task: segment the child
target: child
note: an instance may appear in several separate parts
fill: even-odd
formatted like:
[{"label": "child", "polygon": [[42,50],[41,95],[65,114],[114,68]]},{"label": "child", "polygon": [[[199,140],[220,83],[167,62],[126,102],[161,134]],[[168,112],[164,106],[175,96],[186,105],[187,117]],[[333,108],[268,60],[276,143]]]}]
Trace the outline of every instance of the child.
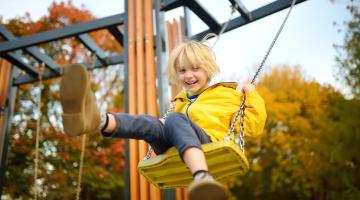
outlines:
[{"label": "child", "polygon": [[[72,136],[99,131],[105,137],[112,137],[138,139],[144,140],[150,144],[156,154],[161,154],[174,145],[193,175],[193,180],[188,189],[189,200],[202,199],[226,199],[225,191],[222,185],[213,179],[209,173],[204,154],[201,148],[202,144],[223,140],[236,113],[240,106],[243,93],[236,90],[237,83],[218,83],[209,87],[209,83],[214,76],[219,73],[219,68],[214,58],[212,50],[207,46],[197,41],[190,41],[175,48],[171,53],[167,71],[170,81],[181,85],[184,90],[173,99],[175,106],[174,110],[162,121],[150,115],[131,115],[123,113],[106,113],[100,114],[95,101],[95,97],[90,88],[90,81],[85,68],[80,65],[75,65],[65,68],[61,84],[61,102],[64,110],[63,121],[65,133]],[[250,138],[256,138],[262,134],[266,116],[264,103],[252,84],[246,84],[241,90],[247,95],[245,117],[245,137]]]}]

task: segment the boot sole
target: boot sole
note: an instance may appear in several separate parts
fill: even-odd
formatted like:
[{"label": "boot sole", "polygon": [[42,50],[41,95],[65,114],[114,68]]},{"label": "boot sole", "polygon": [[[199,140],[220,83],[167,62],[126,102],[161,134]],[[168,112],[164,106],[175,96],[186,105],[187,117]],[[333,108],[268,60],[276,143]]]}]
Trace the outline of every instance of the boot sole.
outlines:
[{"label": "boot sole", "polygon": [[76,136],[81,134],[84,129],[84,115],[86,95],[90,85],[89,82],[89,78],[85,66],[81,64],[73,64],[65,67],[63,76],[61,81],[60,88],[60,99],[63,109],[63,120],[64,130],[67,135],[72,136]]},{"label": "boot sole", "polygon": [[225,189],[222,185],[217,182],[213,181],[198,181],[189,186],[188,196],[189,200],[200,200],[204,199],[209,200],[224,200],[228,199],[226,194]]}]

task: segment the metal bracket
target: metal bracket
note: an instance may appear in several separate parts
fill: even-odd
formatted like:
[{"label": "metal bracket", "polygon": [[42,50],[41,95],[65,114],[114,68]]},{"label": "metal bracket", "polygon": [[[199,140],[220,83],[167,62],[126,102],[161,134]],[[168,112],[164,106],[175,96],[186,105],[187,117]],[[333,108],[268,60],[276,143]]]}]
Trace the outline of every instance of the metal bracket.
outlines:
[{"label": "metal bracket", "polygon": [[6,107],[4,106],[2,107],[0,107],[0,115],[3,115],[5,112]]}]

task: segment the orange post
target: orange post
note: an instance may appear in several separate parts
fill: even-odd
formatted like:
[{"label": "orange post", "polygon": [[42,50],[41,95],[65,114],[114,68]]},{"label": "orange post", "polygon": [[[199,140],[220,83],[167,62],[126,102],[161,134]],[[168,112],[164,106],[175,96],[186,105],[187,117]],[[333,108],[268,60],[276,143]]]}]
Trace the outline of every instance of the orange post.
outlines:
[{"label": "orange post", "polygon": [[177,20],[175,19],[173,19],[172,27],[172,31],[173,37],[172,35],[173,43],[173,48],[174,48],[180,44],[179,39],[179,32],[178,28],[179,30],[178,25],[179,27]]},{"label": "orange post", "polygon": [[[169,52],[170,54],[172,50],[182,42],[179,42],[179,34],[178,25],[179,27],[177,20],[174,19],[172,24],[170,26],[171,32],[169,32],[168,37],[169,37],[168,41],[171,41],[172,45],[172,46],[171,50],[169,47]],[[171,85],[171,95],[173,99],[181,90],[182,89],[181,86],[177,85]]]},{"label": "orange post", "polygon": [[168,53],[170,53],[174,47],[172,37],[173,36],[172,31],[172,24],[168,21],[166,22],[167,32],[168,34],[167,35],[168,41],[167,39],[168,45],[167,43],[168,47]]},{"label": "orange post", "polygon": [[[156,76],[155,61],[154,42],[153,37],[154,39],[153,24],[153,15],[152,0],[145,0],[145,45],[146,75],[146,86],[147,108],[146,113],[156,117],[158,117],[157,107]],[[160,190],[150,184],[150,199],[155,200],[161,200],[161,195]]]},{"label": "orange post", "polygon": [[[0,107],[4,107],[6,104],[6,99],[8,94],[8,90],[9,82],[11,74],[11,67],[12,67],[10,63],[2,59],[0,59]],[[2,133],[4,128],[6,127],[4,116],[4,115],[0,113],[0,133]],[[0,149],[0,153],[3,153],[2,150],[3,149]]]},{"label": "orange post", "polygon": [[[146,110],[145,91],[145,71],[144,48],[144,43],[143,12],[143,0],[136,0],[136,12],[135,10],[136,16],[136,48],[137,70],[137,86],[138,108],[138,114],[145,114]],[[149,185],[144,177],[140,176],[140,199],[143,200],[149,199]],[[139,141],[139,149],[138,160],[143,159],[146,154],[147,148],[147,144],[143,141]]]},{"label": "orange post", "polygon": [[[129,81],[128,85],[129,97],[129,114],[137,114],[137,109],[136,105],[137,101],[136,94],[136,71],[135,48],[135,2],[131,0],[128,3],[128,57],[128,77]],[[129,154],[130,160],[129,158],[130,178],[130,200],[138,200],[140,191],[139,186],[139,175],[137,169],[138,159],[134,159],[138,157],[138,142],[135,140],[129,140]]]},{"label": "orange post", "polygon": [[[173,36],[173,30],[172,26],[173,27],[171,22],[167,21],[166,23],[167,27],[167,31],[168,35],[167,33],[168,49],[168,53],[169,55],[172,51],[174,47]],[[171,84],[170,88],[171,92],[171,98],[174,98],[176,94],[175,93],[174,86]]]},{"label": "orange post", "polygon": [[148,100],[147,103],[148,107],[147,108],[147,113],[154,116],[157,116],[157,105],[156,101],[157,97],[156,92],[156,76],[155,61],[154,42],[153,38],[154,38],[153,30],[152,11],[152,1],[150,0],[145,0],[145,22],[146,26],[145,33],[145,47],[146,69],[146,96]]}]

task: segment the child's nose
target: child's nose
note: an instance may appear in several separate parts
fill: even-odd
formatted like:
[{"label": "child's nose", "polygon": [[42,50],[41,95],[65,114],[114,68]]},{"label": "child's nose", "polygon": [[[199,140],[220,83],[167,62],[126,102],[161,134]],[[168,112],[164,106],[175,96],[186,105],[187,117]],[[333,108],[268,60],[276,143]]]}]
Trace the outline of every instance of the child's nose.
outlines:
[{"label": "child's nose", "polygon": [[185,77],[188,78],[188,77],[192,77],[193,75],[191,71],[186,71],[185,73]]}]

